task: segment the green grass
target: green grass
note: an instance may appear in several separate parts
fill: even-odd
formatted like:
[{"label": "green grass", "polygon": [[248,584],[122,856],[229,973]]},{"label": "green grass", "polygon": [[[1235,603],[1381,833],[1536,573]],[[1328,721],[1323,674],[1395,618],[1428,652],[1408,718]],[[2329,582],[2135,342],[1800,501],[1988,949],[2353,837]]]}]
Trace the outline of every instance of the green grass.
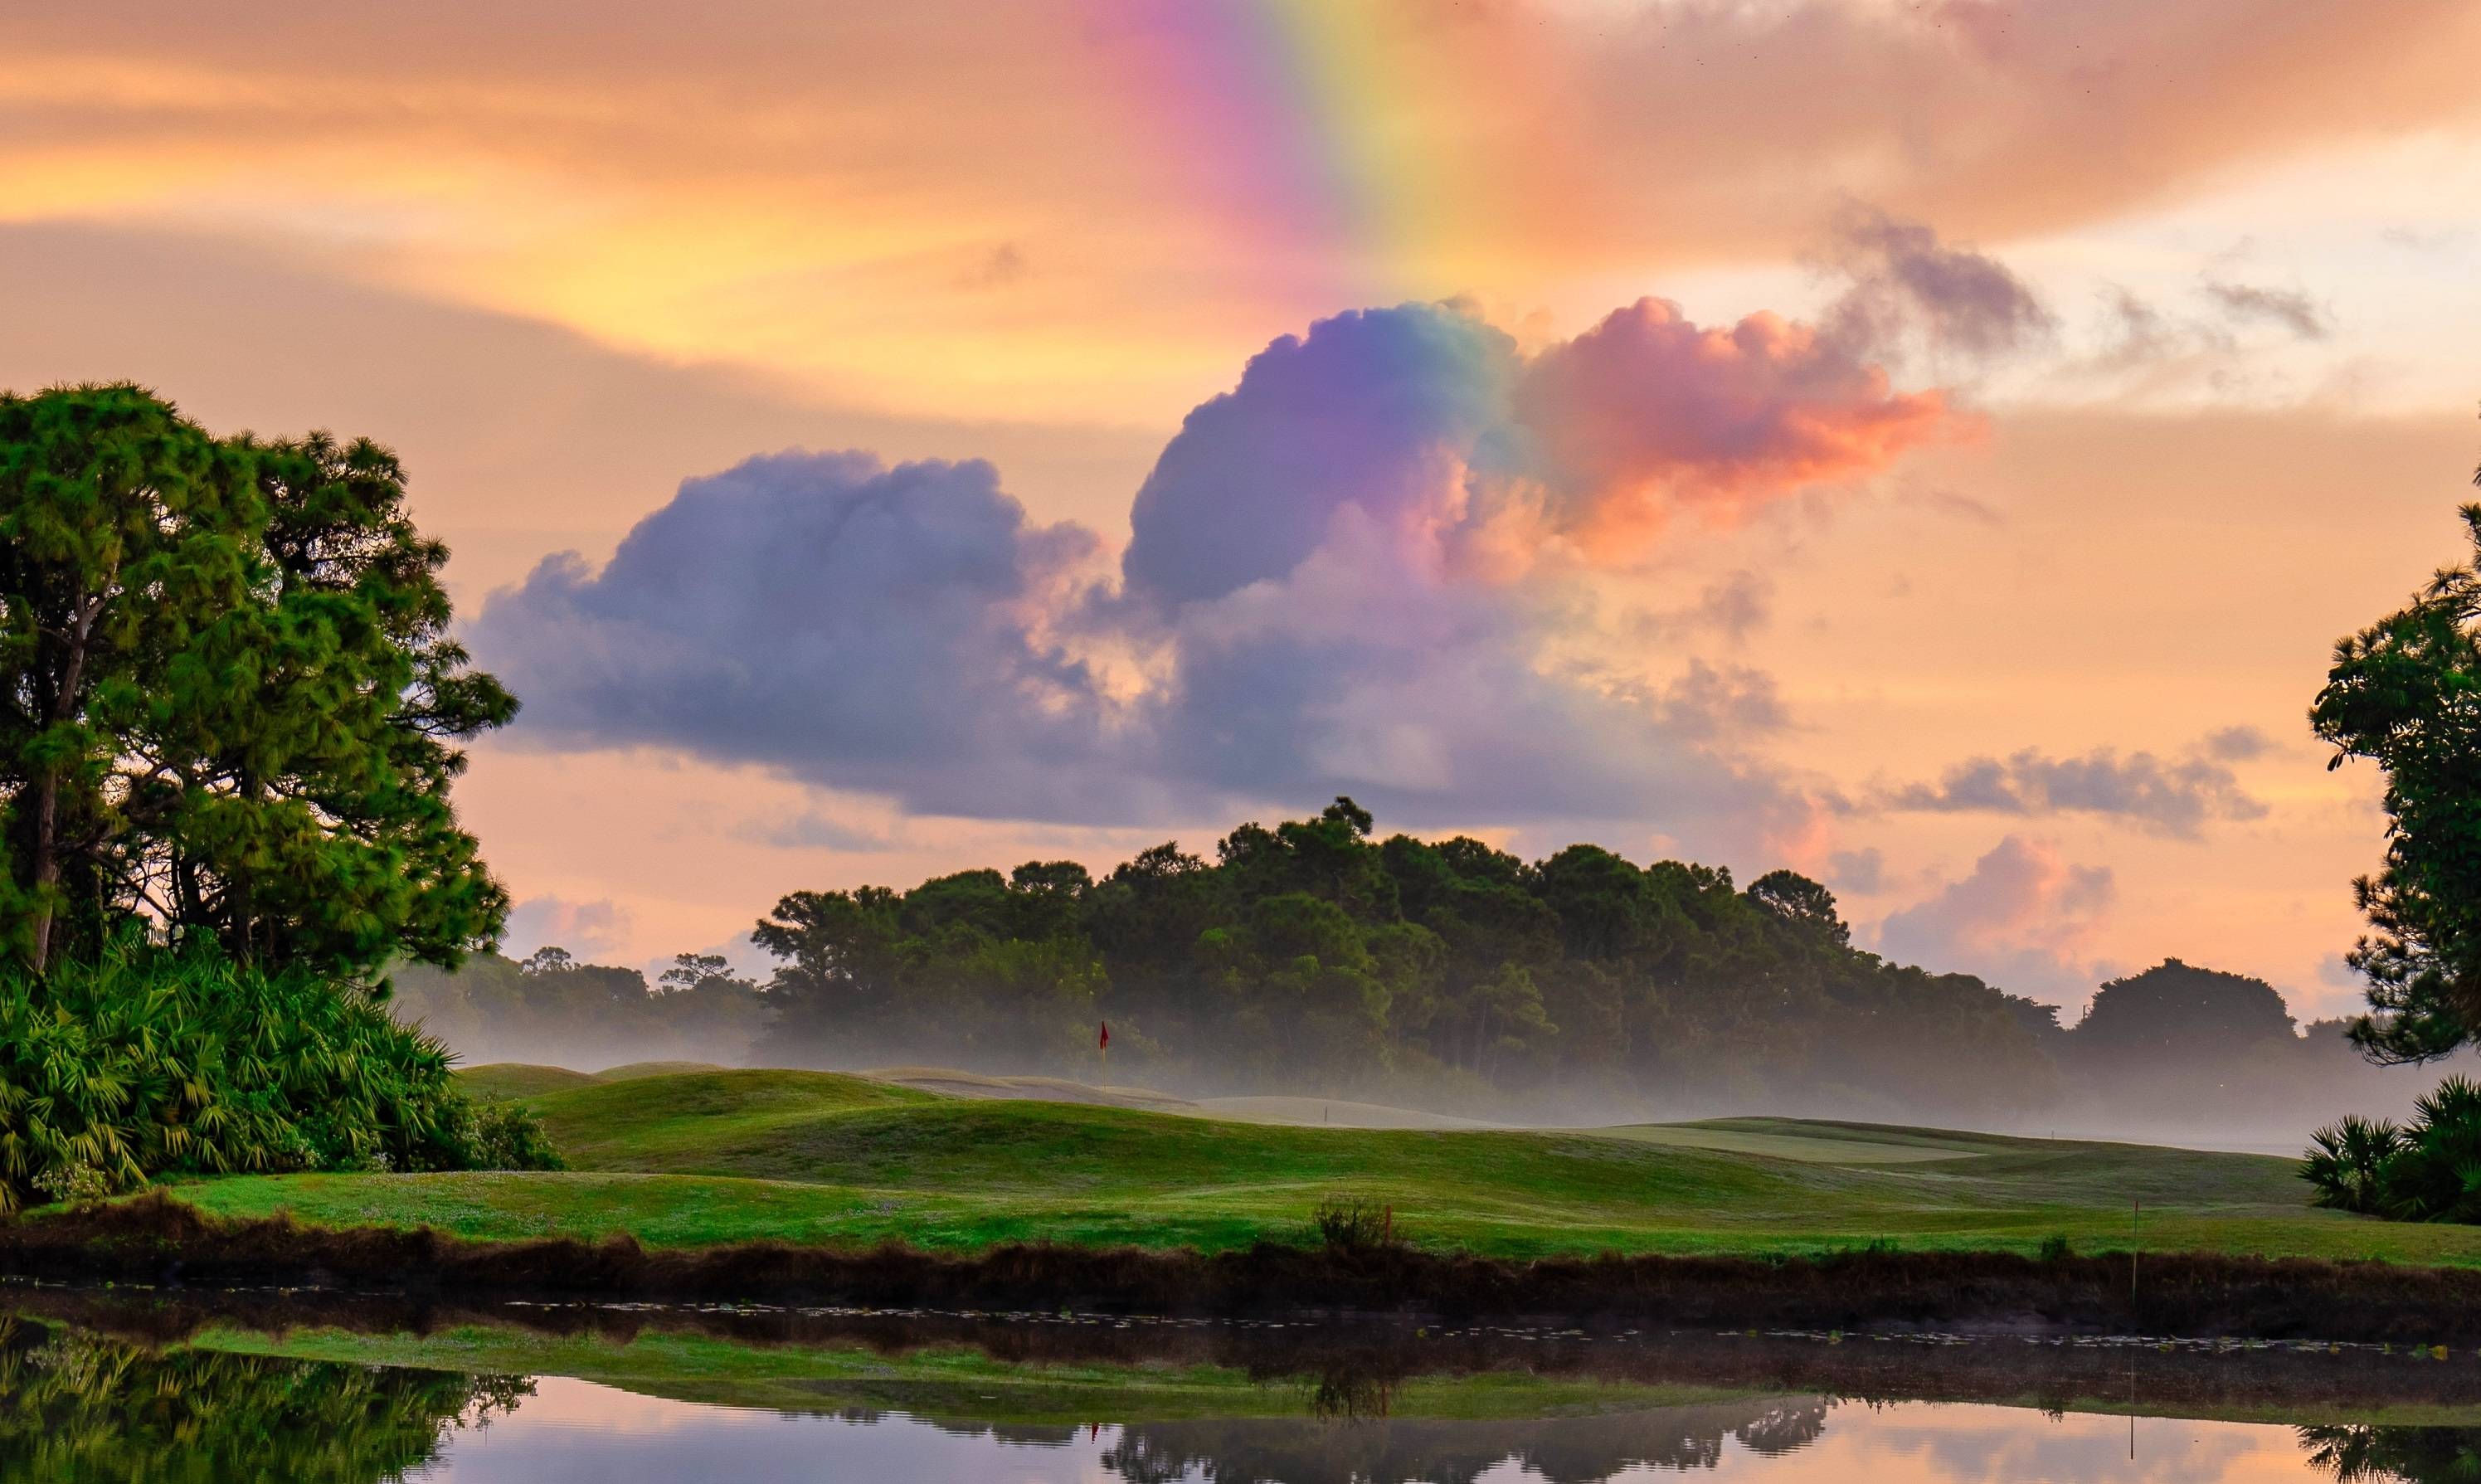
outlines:
[{"label": "green grass", "polygon": [[499,1063],[455,1072],[457,1086],[473,1098],[494,1102],[528,1098],[590,1084],[597,1080],[594,1075],[559,1067],[513,1063]]},{"label": "green grass", "polygon": [[1396,1207],[1399,1228],[1420,1244],[1509,1257],[1620,1252],[1804,1254],[1885,1240],[1904,1248],[2036,1250],[2047,1236],[2065,1236],[2081,1251],[2128,1250],[2131,1199],[2144,1202],[2141,1247],[2481,1265],[2481,1228],[2388,1223],[2311,1209],[2291,1161],[2264,1157],[1818,1122],[1750,1119],[1587,1133],[1372,1131],[1238,1123],[1071,1104],[953,1099],[824,1073],[734,1070],[592,1081],[527,1098],[573,1166],[569,1174],[317,1175],[230,1178],[179,1185],[176,1195],[213,1212],[248,1216],[285,1211],[324,1225],[429,1225],[472,1237],[631,1235],[653,1245],[698,1245],[762,1237],[856,1246],[895,1237],[937,1250],[967,1250],[1016,1238],[1225,1250],[1260,1239],[1305,1240],[1307,1213],[1322,1195],[1343,1191]]}]

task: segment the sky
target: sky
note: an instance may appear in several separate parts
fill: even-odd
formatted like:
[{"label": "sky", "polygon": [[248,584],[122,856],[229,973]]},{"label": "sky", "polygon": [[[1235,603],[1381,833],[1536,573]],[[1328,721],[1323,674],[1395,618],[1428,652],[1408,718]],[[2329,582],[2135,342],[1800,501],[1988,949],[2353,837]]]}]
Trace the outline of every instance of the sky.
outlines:
[{"label": "sky", "polygon": [[1299,817],[1350,793],[1389,830],[1474,834],[1532,856],[1574,843],[1826,880],[1867,947],[2065,1004],[2167,955],[2269,978],[2304,1016],[2350,1009],[2351,883],[2382,847],[2377,781],[2364,766],[2333,771],[2303,722],[2333,646],[2461,554],[2455,512],[2481,451],[2470,328],[2481,316],[2481,7],[2418,0],[1113,0],[800,1],[444,0],[423,7],[94,3],[0,16],[0,387],[136,378],[219,430],[369,434],[406,458],[416,517],[444,539],[467,641],[526,703],[511,728],[476,745],[459,808],[518,902],[508,941],[635,963],[734,945],[779,894],[1068,856],[1102,870],[1164,838],[1202,850],[1239,820]]}]

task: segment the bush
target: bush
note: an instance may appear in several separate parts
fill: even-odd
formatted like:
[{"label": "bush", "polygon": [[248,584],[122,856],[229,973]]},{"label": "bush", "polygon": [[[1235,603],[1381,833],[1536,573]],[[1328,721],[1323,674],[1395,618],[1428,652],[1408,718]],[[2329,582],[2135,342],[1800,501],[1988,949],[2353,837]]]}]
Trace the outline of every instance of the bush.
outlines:
[{"label": "bush", "polygon": [[2481,1085],[2463,1076],[2446,1079],[2415,1104],[2415,1119],[2408,1128],[2351,1116],[2316,1133],[2299,1173],[2314,1186],[2314,1205],[2400,1220],[2481,1224]]},{"label": "bush", "polygon": [[1313,1211],[1313,1226],[1323,1246],[1331,1252],[1371,1252],[1397,1245],[1392,1207],[1352,1198],[1331,1197],[1320,1202]]},{"label": "bush", "polygon": [[163,1173],[363,1169],[424,1170],[558,1167],[538,1127],[518,1109],[477,1109],[456,1089],[445,1049],[394,1022],[366,995],[302,973],[266,974],[214,956],[123,945],[91,964],[62,964],[44,978],[0,973],[0,1215],[47,1198],[88,1201],[135,1188]]},{"label": "bush", "polygon": [[2337,1124],[2316,1131],[2301,1173],[2313,1186],[2312,1205],[2360,1213],[2376,1213],[2380,1209],[2381,1169],[2403,1147],[2404,1133],[2392,1121],[2348,1116]]}]

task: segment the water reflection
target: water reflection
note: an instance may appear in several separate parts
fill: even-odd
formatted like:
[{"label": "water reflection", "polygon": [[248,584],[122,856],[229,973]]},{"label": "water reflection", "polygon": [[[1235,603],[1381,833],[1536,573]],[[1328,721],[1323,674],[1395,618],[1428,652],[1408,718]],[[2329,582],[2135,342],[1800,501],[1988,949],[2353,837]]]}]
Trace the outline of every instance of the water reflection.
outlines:
[{"label": "water reflection", "polygon": [[[287,1342],[393,1354],[417,1341],[389,1328],[314,1330],[293,1340],[198,1324],[159,1305],[109,1335],[88,1325],[0,1317],[0,1480],[337,1481],[432,1480],[457,1484],[649,1484],[680,1478],[994,1480],[1017,1484],[1597,1484],[1688,1473],[1764,1484],[1811,1484],[1863,1477],[1918,1484],[2024,1478],[2077,1484],[2121,1481],[2481,1484],[2481,1429],[2200,1421],[1946,1400],[2024,1365],[2018,1352],[1975,1347],[1917,1353],[1913,1387],[1893,1387],[1882,1357],[1857,1347],[1707,1346],[1611,1357],[1605,1369],[1665,1375],[1663,1385],[1591,1383],[1528,1367],[1425,1374],[1365,1344],[1348,1363],[1250,1376],[1200,1358],[1219,1341],[1188,1331],[1149,1360],[1112,1324],[1088,1341],[1000,1332],[981,1349],[906,1347],[903,1327],[882,1315],[827,1326],[849,1345],[731,1346],[700,1333],[673,1372],[648,1366],[654,1343],[455,1327],[428,1354],[570,1356],[638,1377],[625,1384],[235,1353]],[[2470,1370],[2395,1356],[2394,1393],[2360,1390],[2340,1403],[2296,1390],[2308,1358],[2240,1360],[2217,1394],[2257,1396],[2253,1414],[2330,1417],[2469,1405]],[[1677,1376],[1698,1370],[1733,1381],[1683,1401]],[[1841,1383],[1810,1391],[1763,1384],[1792,1374]],[[1058,1358],[1087,1343],[1111,1349],[1108,1363]],[[764,1375],[765,1391],[734,1391],[743,1375]],[[850,1348],[854,1327],[877,1337],[872,1348]],[[1007,1359],[1031,1344],[1051,1359]]]},{"label": "water reflection", "polygon": [[1132,1425],[1100,1461],[1112,1477],[1130,1484],[1168,1484],[1199,1478],[1221,1484],[1294,1484],[1298,1481],[1352,1481],[1356,1484],[1470,1484],[1513,1469],[1560,1484],[1599,1484],[1633,1470],[1715,1470],[1725,1458],[1727,1442],[1756,1459],[1785,1455],[1818,1440],[1833,1402],[1821,1397],[1668,1409],[1647,1413],[1485,1424],[1393,1420],[1310,1427],[1275,1419]]},{"label": "water reflection", "polygon": [[433,1458],[447,1436],[510,1411],[533,1390],[528,1380],[283,1360],[186,1349],[158,1354],[95,1336],[0,1318],[0,1479],[198,1481],[381,1480]]},{"label": "water reflection", "polygon": [[2361,1484],[2364,1481],[2409,1480],[2423,1484],[2473,1484],[2481,1479],[2481,1428],[2441,1428],[2343,1425],[2303,1427],[2301,1437],[2314,1466],[2341,1484]]}]

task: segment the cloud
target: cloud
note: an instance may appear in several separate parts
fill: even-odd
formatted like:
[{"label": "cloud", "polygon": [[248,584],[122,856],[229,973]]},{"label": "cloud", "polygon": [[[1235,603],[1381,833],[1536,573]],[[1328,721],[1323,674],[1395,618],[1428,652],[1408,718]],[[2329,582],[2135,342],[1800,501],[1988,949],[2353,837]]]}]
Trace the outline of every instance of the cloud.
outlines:
[{"label": "cloud", "polygon": [[2303,291],[2277,289],[2207,279],[2203,290],[2227,317],[2234,321],[2271,324],[2303,340],[2325,340],[2333,331],[2327,313]]},{"label": "cloud", "polygon": [[2275,743],[2262,730],[2252,725],[2241,724],[2220,729],[2208,735],[2201,747],[2207,756],[2229,762],[2252,761],[2273,750]]},{"label": "cloud", "polygon": [[1643,645],[1671,645],[1711,634],[1733,645],[1739,645],[1772,622],[1775,586],[1772,577],[1741,568],[1703,587],[1694,602],[1673,609],[1631,612],[1624,628],[1632,642]]},{"label": "cloud", "polygon": [[1873,846],[1836,852],[1830,855],[1826,885],[1858,895],[1871,895],[1885,889],[1888,884],[1885,857],[1882,849]]},{"label": "cloud", "polygon": [[1502,577],[1524,570],[1546,540],[1588,555],[1632,556],[1678,507],[1748,508],[1821,482],[1857,479],[1880,471],[1906,451],[1962,430],[1939,392],[1895,393],[1885,372],[1808,327],[1760,313],[1725,330],[1696,326],[1671,302],[1650,298],[1614,312],[1580,335],[1527,358],[1509,334],[1452,305],[1415,304],[1341,314],[1276,341],[1251,359],[1236,388],[1192,409],[1136,496],[1122,573],[1132,596],[1162,604],[1209,600],[1293,571],[1324,543],[1346,507],[1414,541],[1428,541],[1464,573]]},{"label": "cloud", "polygon": [[[1431,306],[1344,313],[1315,324],[1306,337],[1285,335],[1251,358],[1237,387],[1191,410],[1136,496],[1122,569],[1131,593],[1173,604],[1220,598],[1247,585],[1289,575],[1325,542],[1337,512],[1347,506],[1380,521],[1423,520],[1463,501],[1468,471],[1485,477],[1511,473],[1509,401],[1522,363],[1510,336],[1474,317]],[[1450,520],[1475,513],[1449,508]]]},{"label": "cloud", "polygon": [[2107,374],[2138,373],[2156,389],[2179,384],[2182,378],[2225,389],[2241,383],[2247,370],[2242,351],[2261,347],[2267,336],[2245,337],[2243,330],[2266,326],[2298,340],[2323,341],[2332,335],[2332,324],[2325,310],[2302,291],[2265,288],[2229,281],[2210,267],[2197,277],[2198,310],[2166,310],[2119,284],[2103,284],[2099,291],[2101,350],[2082,369]]},{"label": "cloud", "polygon": [[1661,690],[1658,713],[1669,730],[1681,736],[1703,740],[1748,736],[1782,729],[1790,721],[1770,674],[1739,664],[1717,666],[1693,657],[1683,674]]},{"label": "cloud", "polygon": [[807,781],[889,794],[917,812],[1038,816],[1115,812],[1091,765],[1103,742],[1104,700],[1089,670],[1043,638],[1043,617],[1097,547],[1083,527],[1032,524],[986,462],[885,464],[866,454],[770,455],[683,484],[671,502],[638,524],[599,572],[571,552],[544,560],[521,585],[492,596],[472,637],[527,704],[525,735],[573,745],[664,744],[718,760],[765,764]]},{"label": "cloud", "polygon": [[1907,451],[1967,431],[1939,391],[1894,393],[1885,370],[1814,328],[1761,312],[1727,329],[1700,329],[1668,301],[1645,298],[1534,359],[1516,387],[1516,410],[1553,501],[1554,525],[1591,547],[1628,551],[1682,506],[1732,512],[1809,486],[1875,474]]},{"label": "cloud", "polygon": [[1913,784],[1878,794],[1880,807],[1906,812],[1981,812],[2022,816],[2088,813],[2122,819],[2158,833],[2194,839],[2207,821],[2262,819],[2268,807],[2243,789],[2223,759],[2254,754],[2212,751],[2218,745],[2247,747],[2249,728],[2233,728],[2208,740],[2207,751],[2174,763],[2143,750],[2123,757],[2112,748],[2101,748],[2077,757],[2058,758],[2028,748],[2004,759],[1979,756],[1949,767],[1936,784]]},{"label": "cloud", "polygon": [[892,832],[844,821],[811,809],[785,817],[746,820],[733,830],[734,837],[779,848],[797,849],[825,849],[845,853],[882,853],[902,847]]},{"label": "cloud", "polygon": [[2107,867],[2076,866],[2064,860],[2052,843],[2011,834],[1979,859],[1968,876],[1946,884],[1928,898],[1886,917],[1876,932],[1876,950],[1891,960],[1972,973],[2018,993],[2040,992],[2079,998],[2107,974],[2107,966],[2086,956],[2116,894],[2113,874]]},{"label": "cloud", "polygon": [[1998,357],[2046,339],[2056,329],[2056,317],[2015,273],[1993,257],[1945,244],[1923,223],[1896,219],[1876,208],[1855,204],[1841,212],[1835,222],[1827,261],[1851,277],[1849,286],[1824,317],[1825,331],[1862,355],[1894,355],[1916,338],[1933,351],[1978,360]]},{"label": "cloud", "polygon": [[511,957],[523,958],[544,946],[562,947],[581,959],[616,952],[626,948],[633,927],[629,912],[608,899],[572,903],[553,895],[519,900],[510,910],[502,941],[502,950]]},{"label": "cloud", "polygon": [[[2459,138],[2481,108],[2468,78],[2481,15],[2441,0],[2132,0],[1897,5],[1879,0],[1581,4],[1350,5],[1334,23],[1234,42],[1245,6],[922,0],[894,11],[727,0],[692,9],[535,0],[358,8],[239,0],[211,7],[14,6],[5,66],[13,103],[13,215],[192,222],[351,262],[353,276],[550,317],[599,344],[641,347],[675,361],[733,361],[825,389],[867,386],[878,407],[1156,417],[1239,326],[1378,276],[1547,283],[1778,258],[1810,235],[1820,202],[1851,194],[1992,240],[2024,240],[2128,218],[2281,160],[2436,130]],[[1370,91],[1335,140],[1289,91],[1285,39],[1345,37],[1375,72],[1421,85]],[[1045,284],[992,314],[989,292],[958,283],[958,244],[1019,242]],[[1422,231],[1371,233],[1371,203]]]},{"label": "cloud", "polygon": [[[1807,327],[1762,316],[1709,331],[1649,299],[1536,355],[1462,308],[1423,304],[1336,316],[1251,359],[1237,387],[1193,410],[1136,493],[1118,587],[1094,585],[1099,540],[1082,526],[1033,524],[985,463],[884,464],[865,454],[770,455],[683,484],[598,570],[565,553],[490,599],[473,630],[474,647],[528,702],[517,735],[557,746],[661,745],[894,799],[908,813],[1112,823],[1348,792],[1404,820],[1656,819],[1682,839],[1797,833],[1815,811],[1802,788],[1726,743],[1782,727],[1785,714],[1770,676],[1681,652],[1605,663],[1575,643],[1592,616],[1574,576],[1616,526],[1649,535],[1678,502],[1744,508],[1874,472],[1950,424],[1939,393],[1906,393]],[[1705,589],[1686,611],[1701,630],[1735,638],[1764,618],[1765,584],[1744,573]]]}]

